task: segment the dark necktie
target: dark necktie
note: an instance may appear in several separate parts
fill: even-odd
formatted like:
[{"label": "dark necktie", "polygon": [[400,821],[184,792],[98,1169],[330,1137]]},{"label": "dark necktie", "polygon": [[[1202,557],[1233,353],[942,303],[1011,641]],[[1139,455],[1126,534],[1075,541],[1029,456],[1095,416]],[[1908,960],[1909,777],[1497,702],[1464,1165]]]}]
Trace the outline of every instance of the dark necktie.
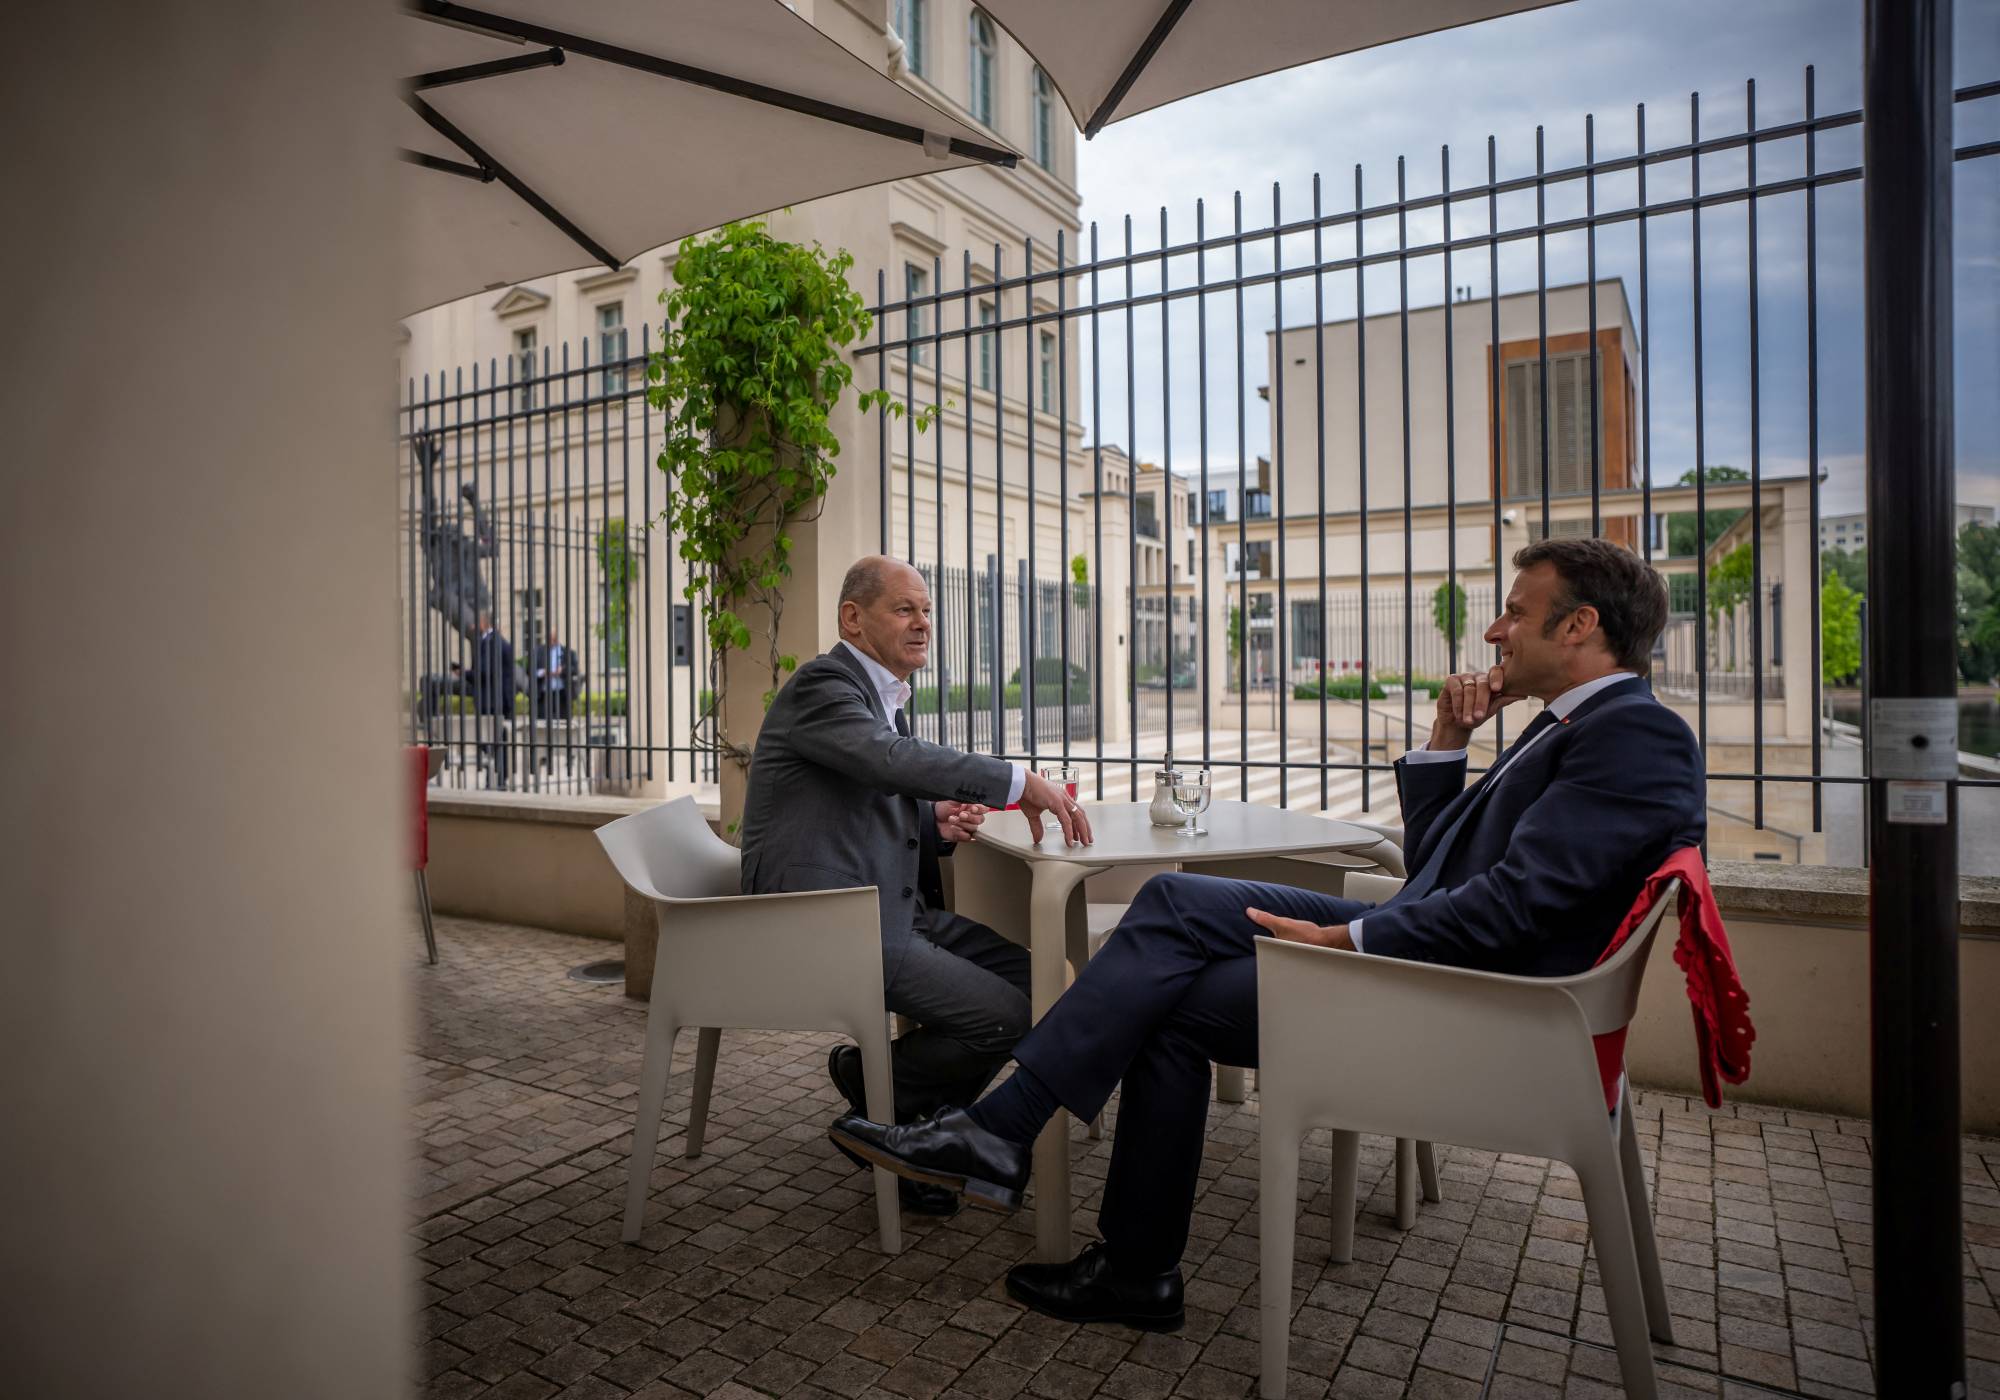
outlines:
[{"label": "dark necktie", "polygon": [[1420,897],[1434,886],[1444,861],[1464,827],[1481,805],[1509,764],[1541,733],[1559,721],[1552,711],[1544,707],[1475,786],[1464,795],[1462,807],[1433,848],[1423,866],[1410,880],[1404,893],[1405,898]]},{"label": "dark necktie", "polygon": [[896,732],[903,737],[912,737],[906,709],[898,708],[895,713],[893,724]]}]

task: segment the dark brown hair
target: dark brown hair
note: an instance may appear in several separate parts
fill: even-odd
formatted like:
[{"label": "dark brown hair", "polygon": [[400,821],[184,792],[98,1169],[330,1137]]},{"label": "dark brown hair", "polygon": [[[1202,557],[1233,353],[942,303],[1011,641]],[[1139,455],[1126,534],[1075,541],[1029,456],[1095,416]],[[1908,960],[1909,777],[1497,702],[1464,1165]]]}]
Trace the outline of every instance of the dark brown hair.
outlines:
[{"label": "dark brown hair", "polygon": [[1546,562],[1553,567],[1562,586],[1543,628],[1547,636],[1559,622],[1582,605],[1595,608],[1607,648],[1620,666],[1647,675],[1653,646],[1668,617],[1668,593],[1661,575],[1628,549],[1604,538],[1551,538],[1523,547],[1512,559],[1517,571]]}]

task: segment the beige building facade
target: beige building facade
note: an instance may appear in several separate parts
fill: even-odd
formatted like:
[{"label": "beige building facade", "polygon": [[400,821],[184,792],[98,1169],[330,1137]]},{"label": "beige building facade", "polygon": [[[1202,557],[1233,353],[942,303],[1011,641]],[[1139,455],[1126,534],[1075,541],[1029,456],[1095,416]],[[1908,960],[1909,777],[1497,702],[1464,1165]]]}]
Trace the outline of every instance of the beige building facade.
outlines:
[{"label": "beige building facade", "polygon": [[[1072,258],[1079,229],[1075,127],[1032,59],[965,0],[801,0],[792,7],[860,57],[1024,155],[1015,170],[976,166],[854,191],[767,215],[774,236],[853,254],[850,281],[868,304],[909,302],[880,318],[870,342],[905,347],[854,355],[854,392],[881,387],[914,409],[935,406],[936,421],[919,433],[910,418],[840,414],[835,555],[885,548],[925,568],[944,612],[947,576],[987,573],[1019,583],[1024,568],[1052,587],[1069,576],[1069,558],[1090,551],[1089,463],[1080,461],[1076,414],[1079,362],[1075,333],[1056,317],[1056,283],[1021,285],[1023,271],[1053,269],[1059,241]],[[667,244],[614,271],[596,267],[499,288],[407,318],[396,351],[406,433],[435,433],[442,453],[432,489],[445,524],[472,533],[459,489],[472,482],[495,539],[483,562],[499,621],[523,662],[555,636],[581,651],[599,707],[587,736],[571,724],[539,732],[543,744],[684,745],[707,682],[700,622],[682,600],[683,566],[661,525],[666,483],[654,466],[664,416],[644,403],[644,351],[656,345],[678,246]],[[406,693],[450,683],[449,663],[464,654],[464,643],[425,603],[424,508],[414,453],[403,451],[403,563]],[[936,652],[948,685],[962,676],[965,625],[941,618]],[[643,784],[624,763],[591,774],[595,785],[659,791],[665,766]],[[1024,608],[1003,606],[1004,644],[1016,663],[1026,640]],[[624,550],[632,602],[614,604],[605,557]],[[824,601],[810,648],[835,640],[830,599]],[[813,567],[834,573],[845,564],[825,557]],[[968,296],[965,287],[1016,284]]]}]

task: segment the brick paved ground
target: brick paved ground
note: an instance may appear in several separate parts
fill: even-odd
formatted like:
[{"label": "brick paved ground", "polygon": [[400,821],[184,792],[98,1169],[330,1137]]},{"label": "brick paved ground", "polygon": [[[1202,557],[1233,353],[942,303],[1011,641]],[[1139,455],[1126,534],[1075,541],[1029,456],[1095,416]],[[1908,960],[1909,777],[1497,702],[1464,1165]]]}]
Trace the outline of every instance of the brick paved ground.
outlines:
[{"label": "brick paved ground", "polygon": [[[1215,1105],[1187,1269],[1188,1325],[1174,1336],[1063,1325],[1023,1312],[1003,1296],[1002,1276],[1032,1251],[1031,1219],[969,1211],[946,1223],[905,1216],[905,1253],[891,1260],[875,1250],[872,1193],[823,1135],[838,1101],[823,1072],[827,1036],[724,1032],[706,1155],[681,1157],[693,1036],[683,1036],[644,1239],[630,1247],[617,1238],[645,1009],[613,988],[567,981],[567,968],[616,953],[604,942],[447,918],[439,922],[440,967],[414,965],[421,1019],[411,1060],[414,1246],[421,1271],[421,1373],[431,1400],[716,1396],[1085,1397],[1254,1395],[1258,1361],[1256,1104]],[[1365,1139],[1355,1263],[1328,1264],[1324,1136],[1304,1161],[1289,1396],[1596,1397],[1622,1393],[1575,1177],[1549,1162],[1441,1147],[1444,1196],[1407,1235],[1393,1229],[1389,1143]],[[1852,1395],[1871,1392],[1867,1125],[1740,1104],[1714,1115],[1680,1097],[1641,1094],[1638,1109],[1679,1346],[1659,1352],[1663,1393],[1672,1396]],[[1964,1158],[1968,1340],[1975,1394],[2000,1395],[2000,1142],[1968,1138]],[[1080,1228],[1090,1226],[1109,1151],[1078,1136],[1074,1145]]]}]

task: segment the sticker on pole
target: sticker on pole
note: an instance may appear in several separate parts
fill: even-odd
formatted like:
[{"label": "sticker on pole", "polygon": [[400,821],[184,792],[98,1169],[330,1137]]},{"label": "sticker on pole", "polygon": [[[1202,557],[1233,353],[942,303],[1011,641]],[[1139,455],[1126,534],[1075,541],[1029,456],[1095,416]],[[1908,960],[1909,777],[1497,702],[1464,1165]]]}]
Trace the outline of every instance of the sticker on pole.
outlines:
[{"label": "sticker on pole", "polygon": [[1873,778],[1913,780],[1949,780],[1958,777],[1957,704],[1953,697],[1935,698],[1877,698],[1870,702],[1869,753]]},{"label": "sticker on pole", "polygon": [[1946,825],[1948,818],[1947,783],[1940,781],[1919,781],[1893,780],[1886,783],[1886,820],[1892,824],[1923,825]]}]

